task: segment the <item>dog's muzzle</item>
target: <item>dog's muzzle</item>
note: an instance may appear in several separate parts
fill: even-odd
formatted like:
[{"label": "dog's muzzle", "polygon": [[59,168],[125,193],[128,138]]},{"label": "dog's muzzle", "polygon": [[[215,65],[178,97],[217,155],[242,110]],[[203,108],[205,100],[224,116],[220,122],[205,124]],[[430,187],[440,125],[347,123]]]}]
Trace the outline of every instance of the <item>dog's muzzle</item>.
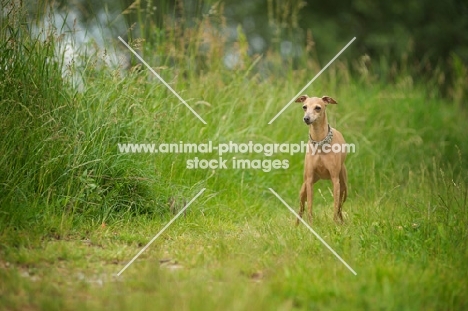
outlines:
[{"label": "dog's muzzle", "polygon": [[303,119],[306,124],[309,125],[313,123],[313,121],[309,116],[305,116]]}]

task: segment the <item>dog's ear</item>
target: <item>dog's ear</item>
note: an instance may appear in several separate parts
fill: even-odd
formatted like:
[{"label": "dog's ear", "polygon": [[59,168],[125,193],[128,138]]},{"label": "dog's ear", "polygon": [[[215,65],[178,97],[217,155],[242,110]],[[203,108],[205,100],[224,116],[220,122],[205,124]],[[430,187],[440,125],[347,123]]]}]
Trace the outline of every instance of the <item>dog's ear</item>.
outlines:
[{"label": "dog's ear", "polygon": [[338,104],[334,99],[328,96],[323,96],[322,99],[325,103],[330,104]]},{"label": "dog's ear", "polygon": [[302,95],[296,99],[295,102],[304,102],[308,97],[308,95]]}]

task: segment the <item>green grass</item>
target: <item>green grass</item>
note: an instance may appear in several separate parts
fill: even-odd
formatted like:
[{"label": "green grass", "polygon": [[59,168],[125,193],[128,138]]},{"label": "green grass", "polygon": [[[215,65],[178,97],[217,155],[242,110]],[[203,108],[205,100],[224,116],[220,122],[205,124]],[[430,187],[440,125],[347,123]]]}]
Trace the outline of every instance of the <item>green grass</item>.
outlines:
[{"label": "green grass", "polygon": [[[356,143],[358,152],[348,156],[349,197],[344,206],[346,224],[338,225],[332,221],[331,183],[320,180],[315,189],[313,228],[358,272],[355,277],[303,226],[295,227],[293,216],[267,188],[273,188],[289,205],[297,209],[299,189],[302,181],[303,154],[272,156],[290,162],[287,170],[186,170],[186,161],[196,156],[217,159],[218,155],[191,154],[119,154],[117,143],[219,142],[298,143],[307,138],[307,127],[301,122],[302,108],[293,104],[271,125],[267,124],[295,93],[315,75],[317,65],[311,61],[295,70],[273,53],[263,56],[265,63],[244,55],[244,65],[231,71],[225,68],[213,52],[212,64],[204,72],[184,74],[185,62],[159,69],[162,76],[209,124],[204,125],[146,70],[111,70],[104,66],[98,54],[89,56],[80,71],[86,87],[79,93],[61,78],[62,60],[53,61],[55,42],[52,35],[47,42],[30,37],[23,27],[14,28],[8,20],[2,23],[1,69],[17,58],[10,70],[3,70],[0,82],[1,109],[0,182],[0,308],[10,310],[154,309],[169,310],[462,310],[467,308],[468,211],[466,178],[468,143],[465,139],[466,113],[402,74],[395,84],[384,85],[369,77],[353,78],[345,62],[337,62],[306,91],[310,95],[330,95],[340,103],[327,111],[330,123],[342,132],[349,143]],[[202,187],[207,189],[171,227],[119,277],[115,275]],[[227,154],[225,158],[263,159],[263,155]],[[159,62],[146,52],[148,64]]]}]

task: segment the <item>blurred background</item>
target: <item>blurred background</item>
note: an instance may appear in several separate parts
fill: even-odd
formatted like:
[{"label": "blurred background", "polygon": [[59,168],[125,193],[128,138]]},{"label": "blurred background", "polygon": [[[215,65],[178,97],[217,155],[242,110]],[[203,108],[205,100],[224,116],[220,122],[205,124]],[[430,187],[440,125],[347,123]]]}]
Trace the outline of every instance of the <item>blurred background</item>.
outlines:
[{"label": "blurred background", "polygon": [[[101,46],[114,43],[118,35],[127,40],[137,40],[138,44],[147,46],[140,53],[157,53],[161,63],[167,65],[175,62],[178,57],[175,52],[156,50],[155,46],[170,39],[174,42],[173,48],[183,52],[189,49],[196,55],[186,66],[200,70],[207,66],[210,40],[221,40],[223,45],[223,62],[229,68],[234,68],[241,59],[240,53],[251,55],[278,52],[294,67],[304,66],[304,59],[312,60],[322,67],[353,37],[358,37],[351,48],[339,58],[347,60],[354,74],[362,74],[363,65],[381,82],[393,82],[399,73],[404,72],[410,75],[417,81],[430,84],[435,92],[460,103],[466,96],[468,52],[468,3],[458,0],[436,1],[374,1],[368,0],[346,1],[333,0],[327,1],[234,0],[218,1],[185,0],[167,1],[122,0],[118,1],[63,0],[59,1],[27,3],[29,13],[32,20],[45,20],[63,31],[68,30],[76,44],[94,42]],[[183,41],[189,37],[198,43]],[[246,46],[238,47],[244,41]]]}]

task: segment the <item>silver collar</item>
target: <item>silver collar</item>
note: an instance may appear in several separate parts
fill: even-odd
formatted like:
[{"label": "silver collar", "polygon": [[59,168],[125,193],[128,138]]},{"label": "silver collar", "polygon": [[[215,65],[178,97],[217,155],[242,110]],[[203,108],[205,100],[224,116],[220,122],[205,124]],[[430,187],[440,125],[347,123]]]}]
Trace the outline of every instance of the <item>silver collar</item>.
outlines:
[{"label": "silver collar", "polygon": [[326,137],[322,140],[321,141],[317,141],[313,140],[309,132],[309,142],[313,144],[314,145],[318,145],[316,146],[320,147],[326,144],[330,144],[333,138],[333,134],[332,129],[329,124],[328,127],[328,133]]}]

